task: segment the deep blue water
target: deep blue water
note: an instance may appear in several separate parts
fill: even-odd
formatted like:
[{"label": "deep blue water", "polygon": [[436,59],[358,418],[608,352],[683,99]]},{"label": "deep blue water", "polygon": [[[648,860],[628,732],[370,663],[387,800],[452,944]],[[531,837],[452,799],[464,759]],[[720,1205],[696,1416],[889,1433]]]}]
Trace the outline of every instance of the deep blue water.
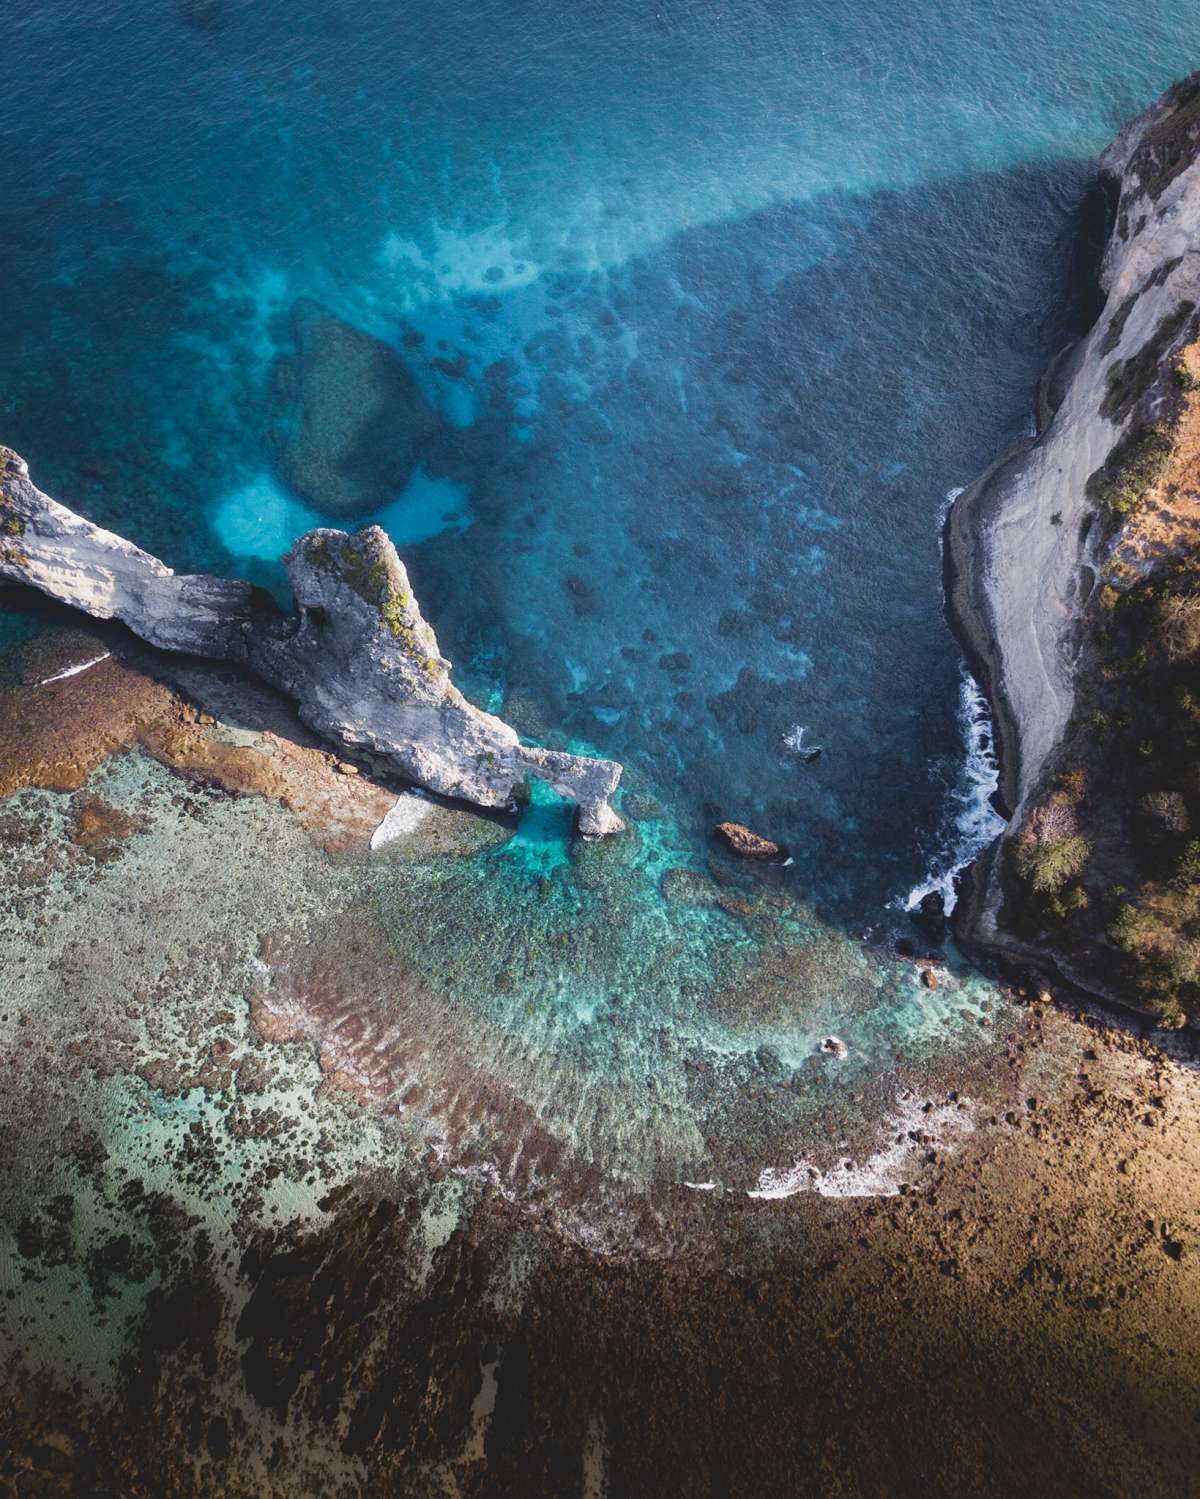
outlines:
[{"label": "deep blue water", "polygon": [[[241,572],[280,587],[276,557],[296,533],[330,515],[289,487],[283,447],[297,420],[297,340],[314,304],[390,347],[433,411],[414,470],[361,511],[389,524],[464,689],[535,736],[624,760],[629,786],[663,807],[642,872],[658,942],[687,945],[692,976],[710,966],[703,924],[678,929],[656,892],[662,867],[704,864],[712,821],[732,816],[790,844],[792,889],[847,932],[873,925],[946,854],[963,757],[960,658],[941,616],[938,520],[945,498],[1026,426],[1037,372],[1087,312],[1072,276],[1096,155],[1118,127],[1197,60],[1195,12],[1162,0],[846,5],[794,0],[364,5],[361,0],[7,1],[2,21],[5,93],[0,119],[0,237],[4,271],[0,436],[25,453],[42,488],[182,567]],[[478,898],[516,930],[544,919],[540,874],[573,900],[561,818],[537,808],[514,851],[476,871]],[[450,984],[468,985],[452,954],[430,943],[425,961]],[[783,741],[800,724],[825,754],[804,767]],[[609,938],[614,974],[629,967],[620,930]]]}]

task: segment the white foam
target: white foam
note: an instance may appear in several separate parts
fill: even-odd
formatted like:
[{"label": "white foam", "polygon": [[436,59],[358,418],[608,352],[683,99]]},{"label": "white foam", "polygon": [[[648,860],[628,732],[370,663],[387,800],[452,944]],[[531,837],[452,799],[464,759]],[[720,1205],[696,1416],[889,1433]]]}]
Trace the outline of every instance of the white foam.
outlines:
[{"label": "white foam", "polygon": [[111,652],[104,652],[79,664],[76,664],[39,681],[35,686],[40,687],[75,676],[91,668],[110,657]]},{"label": "white foam", "polygon": [[788,750],[795,754],[807,757],[821,753],[821,746],[805,745],[804,738],[807,731],[804,726],[797,724],[791,727],[783,737],[783,743]]},{"label": "white foam", "polygon": [[955,880],[960,871],[972,862],[1003,830],[1004,820],[995,812],[991,799],[999,783],[999,768],[994,749],[993,726],[989,706],[981,688],[964,665],[961,678],[958,723],[964,746],[964,758],[950,794],[943,846],[929,873],[897,903],[903,910],[914,911],[927,894],[940,893],[948,914],[955,906]]},{"label": "white foam", "polygon": [[372,834],[369,847],[373,852],[399,839],[414,832],[432,813],[435,804],[416,790],[401,794]]},{"label": "white foam", "polygon": [[810,1190],[823,1196],[844,1198],[897,1195],[916,1157],[930,1150],[948,1148],[947,1136],[970,1132],[974,1126],[970,1115],[958,1104],[944,1104],[926,1112],[919,1100],[897,1100],[898,1111],[888,1119],[885,1129],[891,1140],[861,1163],[850,1160],[824,1172],[803,1157],[788,1167],[767,1168],[759,1175],[757,1187],[746,1194],[755,1200],[779,1200]]},{"label": "white foam", "polygon": [[952,507],[957,498],[965,492],[967,486],[957,486],[949,489],[944,497],[939,511],[937,531],[940,551],[942,547],[945,525]]}]

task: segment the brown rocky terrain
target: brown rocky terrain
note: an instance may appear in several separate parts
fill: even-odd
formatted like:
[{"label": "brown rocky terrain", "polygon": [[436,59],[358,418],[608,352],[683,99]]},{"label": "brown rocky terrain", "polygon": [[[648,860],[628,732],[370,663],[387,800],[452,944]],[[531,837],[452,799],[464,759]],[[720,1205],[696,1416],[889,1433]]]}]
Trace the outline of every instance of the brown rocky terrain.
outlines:
[{"label": "brown rocky terrain", "polygon": [[[674,1227],[672,1255],[599,1255],[566,1243],[487,1188],[474,1188],[453,1229],[429,1256],[420,1216],[433,1182],[383,1164],[325,1195],[318,1225],[206,1236],[164,1198],[128,1182],[120,1189],[147,1247],[113,1243],[74,1259],[71,1204],[51,1195],[20,1227],[17,1280],[65,1263],[102,1299],[120,1275],[148,1276],[154,1287],[111,1402],[100,1406],[52,1384],[7,1383],[1,1407],[8,1436],[3,1480],[11,1494],[792,1495],[1167,1496],[1190,1492],[1200,1450],[1195,1414],[1200,1396],[1200,1211],[1197,1202],[1200,1079],[1194,1067],[1092,1020],[1036,1006],[1006,1039],[993,1114],[951,1151],[935,1151],[919,1182],[896,1197],[836,1200],[805,1195],[772,1203],[675,1191],[645,1204]],[[205,1131],[172,1147],[178,1172],[197,1181],[221,1166]],[[112,1169],[80,1140],[88,1176],[102,1185]],[[286,1160],[288,1131],[277,1121],[270,1132]]]}]

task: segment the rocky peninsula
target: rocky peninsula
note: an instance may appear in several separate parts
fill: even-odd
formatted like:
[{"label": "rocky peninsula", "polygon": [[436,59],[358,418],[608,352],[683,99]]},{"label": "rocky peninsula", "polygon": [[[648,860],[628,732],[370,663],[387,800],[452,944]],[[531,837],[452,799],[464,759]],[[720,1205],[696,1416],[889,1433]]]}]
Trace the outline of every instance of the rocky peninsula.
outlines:
[{"label": "rocky peninsula", "polygon": [[98,619],[119,621],[152,647],[243,666],[296,703],[299,717],[316,735],[367,762],[372,768],[446,797],[485,807],[514,808],[532,776],[578,804],[578,831],[586,838],[620,832],[624,824],[608,803],[623,770],[616,762],[523,745],[512,726],[470,704],[450,679],[451,668],[413,594],[405,568],[383,529],[372,525],[354,534],[322,527],[299,538],[284,560],[297,609],[286,615],[264,591],[244,581],[175,573],[158,559],[67,509],[32,485],[24,459],[0,446],[0,582],[25,585]]},{"label": "rocky peninsula", "polygon": [[1200,787],[1194,771],[1200,747],[1200,125],[1200,74],[1193,74],[1127,127],[1100,160],[1112,221],[1100,271],[1104,308],[1088,335],[1053,362],[1038,394],[1038,433],[1002,457],[954,504],[945,529],[949,616],[992,703],[1001,770],[1000,799],[1009,827],[977,863],[956,920],[966,943],[1007,960],[1042,968],[1108,1000],[1149,1011],[1163,1023],[1182,1025],[1200,1000]]}]

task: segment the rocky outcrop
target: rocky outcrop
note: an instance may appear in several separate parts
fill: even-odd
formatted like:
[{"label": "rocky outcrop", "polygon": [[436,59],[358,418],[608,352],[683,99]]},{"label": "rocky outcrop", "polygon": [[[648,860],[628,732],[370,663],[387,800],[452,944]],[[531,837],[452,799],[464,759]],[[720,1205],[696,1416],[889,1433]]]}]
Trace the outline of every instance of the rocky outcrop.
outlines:
[{"label": "rocky outcrop", "polygon": [[729,851],[742,858],[760,861],[773,861],[785,859],[787,855],[786,847],[756,834],[742,825],[731,822],[724,822],[717,825],[715,831]]},{"label": "rocky outcrop", "polygon": [[248,583],[201,575],[180,575],[127,541],[86,521],[36,489],[19,455],[0,447],[0,581],[23,584],[96,618],[118,620],[156,648],[241,663],[296,702],[300,718],[318,735],[429,791],[488,807],[513,807],[532,775],[579,804],[578,828],[588,838],[620,831],[623,824],[608,802],[623,768],[614,762],[522,745],[513,727],[471,705],[451,682],[450,667],[417,603],[403,565],[384,531],[371,526],[354,535],[322,528],[302,536],[285,559],[297,612],[283,615],[268,596]]},{"label": "rocky outcrop", "polygon": [[[1176,86],[1122,132],[1099,163],[1114,220],[1099,274],[1106,302],[1092,331],[1051,365],[1038,392],[1038,432],[1001,457],[953,506],[946,525],[947,612],[992,703],[1001,768],[999,799],[1010,821],[1008,833],[982,857],[973,874],[973,888],[955,916],[960,935],[985,948],[1025,960],[1051,957],[1061,972],[1106,997],[1125,999],[1120,983],[1107,983],[1092,937],[1050,943],[1015,933],[1005,905],[1005,848],[1053,791],[1063,868],[1089,844],[1075,826],[1067,827],[1066,791],[1054,792],[1065,771],[1063,747],[1083,709],[1084,689],[1109,672],[1097,644],[1110,634],[1112,601],[1170,564],[1172,548],[1160,535],[1151,546],[1136,541],[1147,511],[1169,508],[1178,489],[1167,469],[1177,454],[1194,378],[1185,356],[1200,324],[1200,84],[1200,73]],[[1080,911],[1089,899],[1086,877],[1073,886],[1052,869],[1040,877],[1060,906],[1070,892]],[[1088,772],[1076,770],[1070,794],[1078,803]],[[1110,860],[1110,889],[1118,883]]]},{"label": "rocky outcrop", "polygon": [[1200,301],[1200,170],[1193,145],[1189,159],[1168,181],[1153,173],[1156,146],[1176,108],[1174,90],[1124,131],[1101,159],[1101,173],[1116,202],[1115,220],[1100,272],[1107,303],[1091,333],[1047,370],[1038,399],[1039,433],[1004,456],[954,503],[947,524],[948,601],[952,618],[992,700],[1002,764],[1002,800],[1017,815],[1066,726],[1074,698],[1074,666],[1080,649],[1079,618],[1111,543],[1097,517],[1094,476],[1105,467],[1125,432],[1146,419],[1137,388],[1145,375],[1142,397],[1186,336],[1191,316]]}]

